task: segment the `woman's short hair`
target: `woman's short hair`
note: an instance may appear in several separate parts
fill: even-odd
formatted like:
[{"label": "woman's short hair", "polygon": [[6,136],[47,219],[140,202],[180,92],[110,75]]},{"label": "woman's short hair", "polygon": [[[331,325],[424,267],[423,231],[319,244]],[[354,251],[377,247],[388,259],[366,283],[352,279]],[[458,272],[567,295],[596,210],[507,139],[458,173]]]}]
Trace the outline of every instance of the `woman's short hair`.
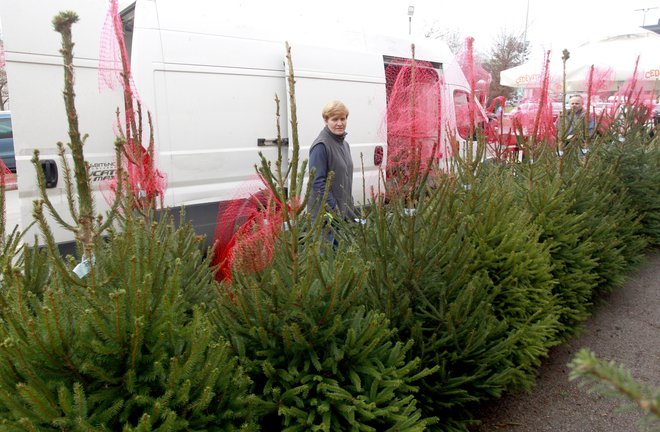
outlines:
[{"label": "woman's short hair", "polygon": [[340,101],[333,100],[327,103],[324,107],[322,111],[322,116],[324,120],[328,120],[330,117],[344,114],[347,118],[349,114],[348,108]]}]

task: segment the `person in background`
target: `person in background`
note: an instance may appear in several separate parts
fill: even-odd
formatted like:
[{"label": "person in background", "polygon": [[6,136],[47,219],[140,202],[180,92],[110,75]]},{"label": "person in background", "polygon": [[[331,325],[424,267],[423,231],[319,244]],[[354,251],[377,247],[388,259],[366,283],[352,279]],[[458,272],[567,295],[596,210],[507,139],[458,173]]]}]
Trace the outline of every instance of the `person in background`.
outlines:
[{"label": "person in background", "polygon": [[[309,168],[314,174],[310,197],[307,204],[307,208],[315,219],[319,212],[329,218],[338,217],[352,221],[355,217],[355,212],[352,193],[353,171],[353,164],[349,145],[345,138],[349,112],[346,106],[340,101],[331,101],[325,105],[322,111],[322,115],[325,125],[310,147],[309,156]],[[325,202],[321,202],[324,195],[329,176],[332,171],[333,174]]]},{"label": "person in background", "polygon": [[[579,130],[579,128],[583,126],[586,120],[586,114],[584,108],[584,101],[582,95],[572,95],[569,99],[570,108],[566,115],[563,141],[567,144],[570,142]],[[589,118],[588,131],[589,136],[591,136],[595,126],[595,122],[593,117]],[[563,132],[560,129],[561,121],[560,123],[561,115],[557,120],[556,126],[558,134]],[[582,136],[585,141],[587,136]]]}]

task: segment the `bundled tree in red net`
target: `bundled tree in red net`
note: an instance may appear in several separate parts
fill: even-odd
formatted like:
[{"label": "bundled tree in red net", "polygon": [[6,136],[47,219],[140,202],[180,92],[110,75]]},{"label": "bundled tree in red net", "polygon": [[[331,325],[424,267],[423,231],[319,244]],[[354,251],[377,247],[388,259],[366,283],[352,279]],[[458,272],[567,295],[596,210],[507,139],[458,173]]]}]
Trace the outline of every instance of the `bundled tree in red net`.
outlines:
[{"label": "bundled tree in red net", "polygon": [[[605,116],[605,121],[610,123],[619,134],[624,135],[627,131],[623,128],[633,128],[642,126],[650,123],[652,118],[657,95],[654,89],[647,89],[640,81],[640,77],[638,71],[639,58],[638,56],[635,66],[633,74],[617,91],[613,97],[614,103],[610,105]],[[616,122],[617,119],[622,121]]]},{"label": "bundled tree in red net", "polygon": [[487,107],[489,89],[492,79],[491,75],[475,57],[474,52],[474,37],[467,37],[462,50],[458,55],[457,60],[469,84],[473,97],[472,105],[476,115],[477,110],[473,100],[478,100],[482,107]]},{"label": "bundled tree in red net", "polygon": [[535,150],[539,143],[555,144],[556,140],[557,128],[555,122],[556,118],[553,112],[552,105],[553,99],[550,94],[550,87],[551,85],[549,68],[550,64],[550,50],[545,53],[541,76],[541,87],[532,89],[529,97],[521,101],[521,106],[526,106],[526,109],[517,109],[513,117],[513,122],[514,128],[523,139],[522,140],[531,151]]},{"label": "bundled tree in red net", "polygon": [[[156,168],[155,161],[153,126],[150,113],[148,113],[149,141],[146,149],[143,145],[143,123],[141,105],[131,74],[130,66],[123,33],[123,27],[118,8],[118,0],[110,0],[108,11],[101,36],[99,74],[99,86],[100,90],[104,88],[114,89],[118,83],[122,86],[124,97],[124,126],[120,126],[119,113],[116,126],[118,138],[124,142],[122,160],[127,176],[127,181],[134,198],[134,207],[143,210],[155,208],[158,201],[162,207],[167,180],[165,174]],[[116,179],[109,185],[114,194],[118,179]]]},{"label": "bundled tree in red net", "polygon": [[0,160],[0,184],[7,189],[15,187],[16,182],[16,178],[15,176],[2,160]]},{"label": "bundled tree in red net", "polygon": [[[272,261],[276,245],[285,227],[293,240],[288,242],[286,252],[291,257],[297,256],[300,236],[297,220],[304,208],[302,203],[307,202],[311,188],[311,183],[307,184],[305,192],[303,184],[307,164],[304,160],[299,168],[299,151],[295,94],[295,83],[290,46],[285,43],[288,68],[289,98],[291,117],[293,151],[287,168],[283,168],[282,146],[278,147],[278,157],[274,164],[261,155],[261,164],[255,166],[256,174],[252,179],[244,183],[236,192],[232,200],[220,202],[215,231],[211,266],[217,266],[216,280],[231,282],[235,273],[256,273],[266,268]],[[275,123],[277,130],[277,141],[281,145],[280,114],[280,98],[275,94]],[[233,297],[233,290],[228,293]]]},{"label": "bundled tree in red net", "polygon": [[276,242],[286,222],[284,211],[297,212],[300,208],[299,200],[292,200],[286,204],[286,209],[263,178],[259,175],[245,183],[237,193],[235,198],[221,205],[218,214],[214,239],[212,266],[219,266],[215,277],[218,281],[222,280],[231,281],[232,272],[254,273],[263,270],[272,260]]},{"label": "bundled tree in red net", "polygon": [[441,130],[441,96],[442,82],[433,66],[428,62],[406,59],[398,59],[387,66],[386,75],[388,101],[387,106],[387,134],[388,150],[387,173],[390,193],[396,193],[405,196],[410,196],[420,182],[443,155],[440,150]]},{"label": "bundled tree in red net", "polygon": [[[465,41],[463,49],[457,59],[470,87],[470,97],[466,106],[461,110],[457,110],[457,124],[463,128],[460,134],[463,137],[474,137],[476,131],[475,126],[480,123],[483,127],[483,135],[488,146],[489,156],[503,157],[508,145],[514,141],[511,130],[505,134],[503,120],[503,112],[506,100],[503,96],[499,96],[489,101],[489,91],[492,80],[492,76],[477,59],[474,53],[474,38],[468,37]],[[500,107],[499,114],[495,111]],[[476,100],[482,107],[478,107]]]},{"label": "bundled tree in red net", "polygon": [[[605,99],[613,80],[613,72],[611,68],[598,68],[593,65],[589,68],[584,82],[586,83],[586,103],[587,109],[585,121],[587,125],[595,124],[594,133],[601,133],[611,127],[612,119],[607,110],[601,110],[597,105]],[[586,139],[591,140],[591,133]]]}]

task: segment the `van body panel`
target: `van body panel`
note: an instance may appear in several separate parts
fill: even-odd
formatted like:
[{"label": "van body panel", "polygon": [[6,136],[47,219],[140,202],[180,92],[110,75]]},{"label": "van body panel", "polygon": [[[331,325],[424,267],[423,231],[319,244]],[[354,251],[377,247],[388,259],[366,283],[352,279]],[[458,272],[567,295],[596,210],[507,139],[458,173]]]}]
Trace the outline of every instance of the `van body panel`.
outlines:
[{"label": "van body panel", "polygon": [[259,151],[270,161],[277,159],[277,148],[273,146],[258,146],[258,139],[272,140],[276,138],[275,94],[281,99],[285,97],[284,70],[281,59],[284,48],[283,42],[243,39],[214,34],[201,33],[184,19],[177,20],[169,19],[182,5],[171,2],[142,1],[136,3],[131,53],[132,73],[142,101],[153,111],[156,138],[161,162],[169,160],[167,197],[166,206],[178,206],[234,199],[240,196],[241,185],[247,177],[255,175],[254,165],[259,163]]},{"label": "van body panel", "polygon": [[[386,130],[383,122],[386,112],[384,65],[382,55],[367,52],[351,51],[297,44],[291,44],[292,60],[294,70],[300,158],[307,159],[311,145],[323,127],[322,109],[328,101],[341,100],[349,110],[346,141],[350,144],[354,167],[353,194],[357,204],[363,203],[365,192],[369,198],[371,189],[378,190],[381,166],[374,165],[374,153],[377,146],[386,148]],[[363,189],[363,171],[367,190]]]},{"label": "van body panel", "polygon": [[[45,2],[38,0],[0,0],[0,17],[2,21],[3,41],[6,52],[6,67],[11,104],[17,171],[18,194],[21,222],[19,226],[27,227],[32,220],[33,201],[38,197],[36,174],[31,159],[35,150],[39,150],[41,160],[55,160],[60,174],[62,169],[57,151],[57,142],[69,142],[67,120],[62,93],[64,82],[63,61],[60,54],[61,36],[52,29],[52,18],[62,10],[75,10],[81,19],[73,26],[76,104],[79,118],[80,133],[89,134],[85,146],[85,154],[92,173],[92,181],[96,186],[114,175],[115,110],[122,105],[120,93],[98,92],[98,58],[100,34],[106,14],[106,2],[99,0],[66,0],[55,2]],[[55,188],[48,189],[48,196],[65,220],[69,220],[62,175]],[[71,234],[51,222],[56,241],[62,242],[72,239]],[[99,210],[108,207],[100,189],[96,188],[95,199]],[[31,242],[37,231],[34,227],[23,237]]]}]

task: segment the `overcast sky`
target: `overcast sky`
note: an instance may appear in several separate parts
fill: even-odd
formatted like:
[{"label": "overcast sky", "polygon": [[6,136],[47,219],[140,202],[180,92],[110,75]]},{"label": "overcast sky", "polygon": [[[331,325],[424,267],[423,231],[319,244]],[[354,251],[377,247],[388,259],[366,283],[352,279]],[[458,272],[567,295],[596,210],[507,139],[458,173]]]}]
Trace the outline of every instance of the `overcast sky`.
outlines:
[{"label": "overcast sky", "polygon": [[[618,34],[642,25],[657,24],[660,17],[660,0],[554,0],[548,1],[530,0],[325,0],[234,0],[221,2],[225,14],[237,20],[249,18],[252,25],[274,26],[298,26],[304,31],[317,33],[341,30],[363,31],[403,36],[407,36],[409,28],[408,6],[415,6],[410,26],[414,35],[421,36],[433,26],[460,33],[461,37],[474,36],[477,50],[487,54],[494,38],[503,31],[516,34],[526,34],[534,52],[546,49],[558,50],[575,47],[585,42],[610,34]],[[185,7],[193,7],[194,1],[180,3]],[[120,5],[128,4],[131,0],[120,0]]]}]

